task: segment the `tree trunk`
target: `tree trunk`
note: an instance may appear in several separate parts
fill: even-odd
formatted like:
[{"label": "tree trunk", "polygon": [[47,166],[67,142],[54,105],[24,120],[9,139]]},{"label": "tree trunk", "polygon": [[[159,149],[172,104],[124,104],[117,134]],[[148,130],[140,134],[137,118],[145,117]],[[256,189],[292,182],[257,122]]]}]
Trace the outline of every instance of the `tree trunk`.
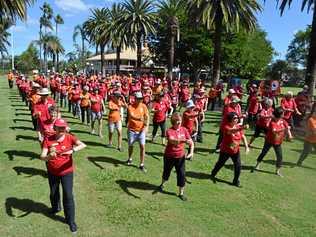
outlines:
[{"label": "tree trunk", "polygon": [[120,72],[120,59],[121,49],[121,45],[117,47],[116,50],[116,74],[118,75]]},{"label": "tree trunk", "polygon": [[215,25],[214,44],[213,66],[212,77],[212,84],[213,86],[217,84],[220,79],[220,67],[221,47],[221,41],[222,25],[223,15],[221,11],[218,11],[215,18]]},{"label": "tree trunk", "polygon": [[101,60],[101,71],[103,76],[105,76],[105,72],[104,63],[105,59],[104,54],[105,45],[100,45]]},{"label": "tree trunk", "polygon": [[40,70],[39,70],[41,73],[42,69],[42,65],[43,67],[42,62],[42,41],[41,43],[42,39],[42,26],[40,26],[39,38],[39,42],[40,50],[39,48],[40,63]]},{"label": "tree trunk", "polygon": [[169,52],[168,69],[168,75],[170,79],[171,80],[172,80],[173,72],[172,73],[174,63],[174,59],[175,45],[175,37],[173,33],[171,31],[170,38],[170,45]]},{"label": "tree trunk", "polygon": [[56,56],[56,71],[59,72],[59,54],[57,51]]},{"label": "tree trunk", "polygon": [[44,72],[46,76],[47,74],[47,70],[48,72],[47,67],[47,55],[46,44],[44,43],[43,49],[44,53],[43,51],[44,55]]},{"label": "tree trunk", "polygon": [[85,62],[85,50],[84,39],[82,36],[82,67],[85,68],[86,67]]},{"label": "tree trunk", "polygon": [[52,71],[57,72],[57,64],[56,55],[57,54],[53,53],[53,60],[54,70]]},{"label": "tree trunk", "polygon": [[316,8],[316,0],[315,0],[313,16],[312,27],[311,33],[310,44],[308,59],[306,73],[306,77],[305,81],[309,88],[310,95],[313,96],[314,94],[315,87],[316,73]]},{"label": "tree trunk", "polygon": [[137,39],[136,45],[137,43],[137,74],[140,75],[141,75],[141,70],[142,58],[142,54],[141,39],[141,33],[139,33],[141,32],[137,33],[137,37],[136,41]]}]

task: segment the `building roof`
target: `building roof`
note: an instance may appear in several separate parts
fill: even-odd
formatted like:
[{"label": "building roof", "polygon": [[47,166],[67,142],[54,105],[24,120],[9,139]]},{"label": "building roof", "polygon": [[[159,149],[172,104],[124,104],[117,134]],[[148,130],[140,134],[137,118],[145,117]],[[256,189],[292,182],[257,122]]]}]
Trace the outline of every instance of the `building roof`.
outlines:
[{"label": "building roof", "polygon": [[[129,48],[120,53],[120,59],[123,60],[132,60],[136,61],[137,59],[137,55],[136,51]],[[116,60],[116,53],[105,53],[104,55],[104,59],[107,60]],[[101,55],[98,55],[91,57],[86,60],[88,61],[101,61]]]}]

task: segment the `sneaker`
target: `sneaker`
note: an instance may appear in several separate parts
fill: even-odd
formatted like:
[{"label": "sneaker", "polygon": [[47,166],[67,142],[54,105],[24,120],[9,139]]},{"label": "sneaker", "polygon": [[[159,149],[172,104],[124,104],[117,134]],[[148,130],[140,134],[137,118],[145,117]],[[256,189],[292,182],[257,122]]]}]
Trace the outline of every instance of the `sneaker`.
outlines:
[{"label": "sneaker", "polygon": [[183,201],[187,201],[187,197],[182,194],[179,194],[178,197]]},{"label": "sneaker", "polygon": [[92,135],[95,135],[95,130],[93,130],[89,133]]},{"label": "sneaker", "polygon": [[52,208],[49,212],[49,214],[55,215],[56,214],[61,211],[61,208],[54,209]]},{"label": "sneaker", "polygon": [[216,153],[220,153],[220,149],[216,149],[215,152]]},{"label": "sneaker", "polygon": [[77,226],[74,222],[73,224],[69,224],[69,227],[72,234],[75,235],[77,234]]},{"label": "sneaker", "polygon": [[157,189],[159,192],[163,192],[164,186],[163,185],[159,185]]},{"label": "sneaker", "polygon": [[282,178],[284,177],[280,172],[276,172],[276,175]]},{"label": "sneaker", "polygon": [[123,152],[123,148],[122,147],[118,147],[117,149],[118,151]]},{"label": "sneaker", "polygon": [[127,165],[131,165],[132,163],[132,159],[129,159],[126,161]]},{"label": "sneaker", "polygon": [[147,171],[144,165],[140,165],[139,168],[142,172],[146,173]]},{"label": "sneaker", "polygon": [[112,148],[112,144],[107,144],[106,147],[108,148]]},{"label": "sneaker", "polygon": [[238,182],[233,182],[232,185],[236,187],[241,188],[242,187],[240,183],[240,181],[236,181]]}]

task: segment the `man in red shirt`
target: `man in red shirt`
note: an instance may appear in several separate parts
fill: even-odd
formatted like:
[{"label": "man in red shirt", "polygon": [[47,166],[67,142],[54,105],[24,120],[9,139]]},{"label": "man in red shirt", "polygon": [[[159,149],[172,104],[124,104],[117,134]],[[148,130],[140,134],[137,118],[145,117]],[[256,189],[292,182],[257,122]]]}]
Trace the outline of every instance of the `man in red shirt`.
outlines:
[{"label": "man in red shirt", "polygon": [[[164,164],[163,169],[162,182],[159,187],[159,191],[163,191],[163,186],[165,182],[169,179],[171,171],[175,167],[177,175],[177,185],[179,188],[179,195],[178,195],[181,200],[185,201],[188,199],[184,196],[185,178],[185,159],[193,157],[194,143],[191,139],[190,135],[186,128],[181,126],[181,117],[179,113],[174,113],[171,118],[172,127],[167,130],[166,135],[168,141],[165,149],[164,156]],[[185,144],[189,144],[190,152],[186,157],[185,150]]]},{"label": "man in red shirt", "polygon": [[152,109],[153,114],[154,112],[153,119],[153,127],[152,138],[152,142],[154,142],[155,137],[157,133],[158,127],[160,127],[161,131],[162,144],[164,145],[165,144],[165,140],[166,124],[167,113],[170,107],[170,106],[164,99],[163,101],[164,95],[164,93],[160,93],[160,94],[157,98],[156,96],[156,100],[153,104]]},{"label": "man in red shirt", "polygon": [[98,88],[94,88],[94,90],[92,94],[90,95],[91,109],[91,134],[95,134],[94,125],[95,125],[95,121],[98,120],[98,126],[99,124],[98,130],[98,134],[100,137],[101,138],[103,137],[102,132],[102,117],[103,113],[105,110],[105,106],[103,102],[103,99],[101,95],[98,94],[99,90]]},{"label": "man in red shirt", "polygon": [[253,94],[249,96],[248,101],[247,111],[248,113],[248,124],[249,124],[251,128],[253,128],[256,121],[256,117],[259,111],[260,109],[261,111],[261,105],[258,97],[257,92],[253,92]]},{"label": "man in red shirt", "polygon": [[73,171],[74,171],[72,155],[75,152],[83,149],[87,146],[74,136],[66,132],[67,122],[61,119],[57,119],[54,124],[55,134],[45,139],[43,143],[40,159],[47,162],[48,177],[50,189],[50,199],[52,207],[51,213],[54,214],[60,211],[60,203],[59,186],[61,182],[63,193],[63,205],[66,222],[69,226],[71,233],[77,233],[77,226],[75,222],[75,206],[73,194]]},{"label": "man in red shirt", "polygon": [[220,146],[220,154],[217,162],[211,173],[211,179],[215,184],[216,180],[215,176],[224,165],[229,158],[231,158],[233,162],[234,166],[234,178],[232,184],[240,188],[240,184],[239,177],[241,172],[240,149],[240,143],[242,140],[245,146],[246,154],[250,151],[247,145],[247,141],[243,131],[244,128],[247,128],[244,126],[239,124],[239,116],[234,112],[230,112],[225,115],[227,123],[222,127],[223,138],[222,142]]},{"label": "man in red shirt", "polygon": [[252,172],[255,170],[259,170],[259,165],[262,161],[266,154],[267,154],[271,147],[273,147],[276,155],[277,160],[276,165],[276,174],[281,177],[282,177],[280,170],[282,166],[282,162],[283,158],[282,153],[282,149],[281,145],[283,142],[286,133],[288,133],[290,139],[292,139],[292,136],[290,128],[287,122],[282,118],[284,113],[283,109],[281,107],[277,107],[273,113],[274,116],[269,125],[267,133],[265,138],[265,142],[262,150],[260,154],[257,159],[257,163]]}]

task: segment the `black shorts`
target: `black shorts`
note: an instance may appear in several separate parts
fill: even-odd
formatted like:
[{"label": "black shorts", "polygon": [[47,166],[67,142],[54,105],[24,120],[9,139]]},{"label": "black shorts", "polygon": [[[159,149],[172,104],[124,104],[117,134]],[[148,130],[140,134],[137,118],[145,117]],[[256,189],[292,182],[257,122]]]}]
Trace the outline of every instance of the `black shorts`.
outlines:
[{"label": "black shorts", "polygon": [[267,132],[267,128],[258,126],[259,125],[256,125],[255,130],[255,132],[253,136],[256,138],[259,137],[261,132],[263,132],[265,135]]}]

